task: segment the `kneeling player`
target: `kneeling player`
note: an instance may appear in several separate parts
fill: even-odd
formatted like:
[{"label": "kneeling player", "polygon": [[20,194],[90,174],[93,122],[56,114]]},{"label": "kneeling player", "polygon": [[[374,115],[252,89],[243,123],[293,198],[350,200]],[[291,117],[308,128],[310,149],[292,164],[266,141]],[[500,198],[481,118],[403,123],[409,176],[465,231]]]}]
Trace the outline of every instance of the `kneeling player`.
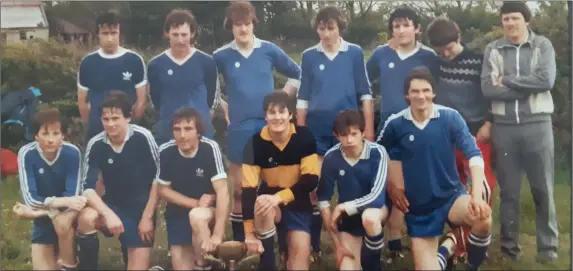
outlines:
[{"label": "kneeling player", "polygon": [[[326,153],[321,172],[321,178],[318,188],[318,199],[322,217],[334,242],[336,255],[337,265],[340,270],[382,270],[380,258],[383,245],[383,225],[388,216],[388,210],[385,204],[385,187],[387,172],[388,156],[383,146],[364,140],[364,121],[358,112],[353,110],[347,110],[339,114],[334,123],[334,134],[340,143],[336,145]],[[339,203],[331,214],[329,201],[333,195],[335,186],[337,186]],[[366,251],[362,253],[363,235]],[[361,264],[361,254],[363,255]]]},{"label": "kneeling player", "polygon": [[[129,123],[131,115],[132,107],[125,93],[116,91],[111,93],[101,105],[101,120],[105,130],[91,138],[87,145],[84,163],[84,189],[83,194],[88,200],[87,206],[80,214],[78,221],[78,241],[81,270],[97,270],[99,243],[97,236],[97,230],[107,231],[106,235],[118,236],[122,246],[127,247],[127,270],[141,270],[149,268],[150,258],[150,249],[153,245],[155,225],[154,220],[158,197],[155,179],[159,162],[156,143],[150,131],[142,127]],[[105,194],[101,197],[96,191],[96,183],[101,179],[105,188]]]},{"label": "kneeling player", "polygon": [[[485,179],[483,158],[462,117],[456,110],[432,103],[435,96],[433,79],[427,68],[415,68],[405,80],[404,93],[410,106],[406,109],[392,115],[385,123],[378,140],[389,151],[391,159],[400,161],[403,172],[403,189],[393,189],[389,191],[397,207],[404,211],[408,232],[412,239],[412,248],[416,269],[432,270],[445,269],[445,261],[449,256],[442,246],[438,251],[438,237],[443,235],[445,221],[453,226],[468,225],[471,229],[468,245],[468,267],[475,270],[483,262],[486,250],[491,240],[491,208],[483,199],[484,190],[482,185]],[[470,196],[460,181],[457,173],[455,152],[456,148],[461,150],[469,160],[471,170],[472,188]]]},{"label": "kneeling player", "polygon": [[19,217],[34,219],[32,234],[32,268],[40,270],[73,269],[77,266],[74,241],[75,231],[73,224],[79,211],[83,209],[86,203],[86,198],[78,195],[80,188],[80,171],[81,155],[79,149],[73,145],[64,141],[60,112],[56,109],[48,109],[37,112],[32,125],[36,140],[21,147],[18,156],[20,186],[25,205],[18,204],[14,207],[14,211]]},{"label": "kneeling player", "polygon": [[[205,262],[203,255],[214,251],[223,240],[225,228],[225,222],[228,214],[229,196],[225,171],[219,146],[215,141],[202,137],[205,130],[204,122],[199,113],[191,108],[182,108],[177,110],[172,118],[172,131],[174,140],[169,141],[161,145],[159,149],[160,161],[160,168],[157,181],[159,185],[159,195],[168,202],[165,215],[169,245],[171,254],[172,268],[176,270],[190,270],[194,268],[198,270],[210,270],[210,263]],[[211,206],[216,197],[216,204],[215,211]],[[213,221],[215,225],[211,235]]]},{"label": "kneeling player", "polygon": [[[274,255],[274,236],[276,232],[276,223],[280,223],[287,231],[288,256],[287,263],[287,270],[308,270],[309,266],[310,246],[310,228],[313,209],[310,199],[310,192],[315,189],[318,181],[318,161],[314,136],[307,128],[298,126],[291,123],[294,105],[286,92],[280,91],[266,95],[263,104],[267,125],[250,139],[244,151],[242,196],[245,237],[245,241],[250,250],[262,253],[259,267],[263,270],[276,270]],[[260,178],[264,181],[259,184]]]}]

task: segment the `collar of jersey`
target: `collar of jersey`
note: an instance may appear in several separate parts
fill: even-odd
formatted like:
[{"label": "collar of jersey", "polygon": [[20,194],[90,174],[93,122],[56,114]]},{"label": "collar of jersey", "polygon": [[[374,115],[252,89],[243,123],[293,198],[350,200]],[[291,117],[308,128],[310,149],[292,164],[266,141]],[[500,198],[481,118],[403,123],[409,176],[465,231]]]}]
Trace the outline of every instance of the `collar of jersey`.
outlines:
[{"label": "collar of jersey", "polygon": [[[133,129],[129,123],[127,126],[127,130],[122,146],[126,143],[133,134],[134,133]],[[113,146],[112,145],[111,141],[107,135],[104,131],[105,135],[103,139],[103,142],[111,146]]]},{"label": "collar of jersey", "polygon": [[45,157],[42,149],[41,148],[39,143],[36,144],[36,148],[39,153],[41,158],[50,166],[52,166],[58,159],[60,155],[61,151],[63,147],[64,142],[63,141],[60,147],[57,151],[55,158],[51,161],[50,161]]},{"label": "collar of jersey", "polygon": [[[344,51],[344,52],[348,51],[349,45],[349,43],[344,40],[341,37],[340,40],[340,46],[338,50],[338,52]],[[324,48],[322,44],[322,42],[320,42],[315,46],[318,52],[325,52]]]},{"label": "collar of jersey", "polygon": [[[262,44],[262,41],[255,36],[253,36],[254,41],[253,46],[253,48],[260,48]],[[235,40],[233,40],[230,44],[230,48],[234,50],[239,51],[240,49],[238,45],[237,45]]]},{"label": "collar of jersey", "polygon": [[[267,125],[261,130],[260,135],[262,139],[268,141],[272,141],[270,134],[268,130],[268,125]],[[295,133],[296,133],[296,129],[294,124],[291,123],[290,125],[289,132],[289,139],[290,141],[290,136]]]},{"label": "collar of jersey", "polygon": [[127,51],[128,50],[121,46],[119,46],[117,52],[113,54],[106,54],[103,50],[102,48],[98,49],[97,53],[103,58],[109,59],[113,59],[118,58],[124,55]]},{"label": "collar of jersey", "polygon": [[[434,104],[433,106],[432,104],[432,111],[429,117],[431,119],[439,118],[440,114],[439,112],[439,108]],[[415,121],[411,112],[411,107],[409,106],[403,116],[406,119],[411,121]]]},{"label": "collar of jersey", "polygon": [[[370,149],[370,145],[369,141],[365,140],[363,140],[364,144],[359,159],[364,160],[369,159],[370,157],[370,151],[367,151]],[[347,162],[350,160],[345,153],[343,149],[342,144],[340,144],[340,151],[342,155],[342,156]]]}]

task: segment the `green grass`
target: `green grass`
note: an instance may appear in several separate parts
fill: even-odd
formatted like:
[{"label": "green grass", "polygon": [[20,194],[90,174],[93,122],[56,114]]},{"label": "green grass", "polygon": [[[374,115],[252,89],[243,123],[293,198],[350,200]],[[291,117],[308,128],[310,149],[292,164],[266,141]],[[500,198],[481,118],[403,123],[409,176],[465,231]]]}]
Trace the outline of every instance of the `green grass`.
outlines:
[{"label": "green grass", "polygon": [[[559,259],[554,264],[542,265],[535,262],[536,245],[535,230],[535,210],[528,183],[524,181],[521,198],[521,229],[520,242],[523,252],[522,256],[518,262],[510,262],[500,258],[499,245],[497,237],[499,233],[498,216],[498,209],[499,195],[496,188],[494,195],[494,235],[489,258],[482,269],[503,270],[561,270],[570,269],[571,195],[571,188],[567,181],[569,178],[566,172],[556,175],[555,196],[555,203],[557,210],[560,236],[559,237]],[[31,269],[30,246],[30,232],[32,224],[31,220],[19,220],[12,215],[11,209],[15,202],[21,200],[17,178],[10,178],[2,181],[2,227],[1,246],[2,264],[1,269],[12,270]],[[123,269],[119,243],[114,239],[100,236],[100,268],[104,270]],[[156,242],[153,252],[152,265],[168,266],[167,249],[167,237],[165,231],[165,226],[162,218],[160,218]],[[330,239],[327,233],[323,232],[322,236],[323,257],[321,263],[315,265],[312,269],[335,270]],[[399,270],[412,269],[413,267],[410,255],[406,253],[406,260],[397,265],[391,267],[391,270]],[[231,230],[228,228],[226,240],[230,239]]]}]

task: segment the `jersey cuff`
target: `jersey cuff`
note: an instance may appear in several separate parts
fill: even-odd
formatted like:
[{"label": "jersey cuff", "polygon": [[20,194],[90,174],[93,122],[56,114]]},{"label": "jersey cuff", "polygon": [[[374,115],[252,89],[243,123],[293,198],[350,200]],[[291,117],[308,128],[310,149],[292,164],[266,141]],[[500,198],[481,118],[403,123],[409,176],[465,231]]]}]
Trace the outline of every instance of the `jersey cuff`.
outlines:
[{"label": "jersey cuff", "polygon": [[371,94],[366,94],[362,95],[360,99],[361,101],[366,100],[372,100],[373,98]]},{"label": "jersey cuff", "polygon": [[253,233],[254,231],[254,224],[252,219],[248,219],[250,220],[245,220],[243,221],[244,231],[246,233]]},{"label": "jersey cuff", "polygon": [[344,203],[343,204],[344,208],[349,217],[350,216],[351,216],[358,213],[358,210],[355,202],[353,201],[349,201]]},{"label": "jersey cuff", "polygon": [[159,178],[157,178],[153,181],[161,185],[170,185],[171,183],[170,181],[166,181]]},{"label": "jersey cuff", "polygon": [[481,167],[479,168],[484,168],[485,163],[482,157],[480,156],[475,156],[469,159],[469,166],[470,168],[474,166]]},{"label": "jersey cuff", "polygon": [[50,205],[56,197],[48,197],[44,200],[43,205],[42,207],[46,207],[50,206]]},{"label": "jersey cuff", "polygon": [[281,200],[285,205],[289,203],[294,200],[294,195],[291,189],[290,188],[286,188],[276,193],[281,199]]},{"label": "jersey cuff", "polygon": [[318,203],[318,207],[321,209],[329,208],[330,206],[330,205],[329,201],[319,201]]},{"label": "jersey cuff", "polygon": [[144,80],[139,83],[135,85],[135,88],[139,88],[146,85],[148,81],[146,80]]},{"label": "jersey cuff", "polygon": [[288,78],[287,82],[286,82],[285,86],[291,86],[296,88],[297,90],[300,86],[300,80],[295,79],[291,78]]},{"label": "jersey cuff", "polygon": [[307,109],[308,107],[308,101],[299,99],[297,99],[297,101],[296,108],[299,109]]},{"label": "jersey cuff", "polygon": [[85,91],[89,91],[89,88],[82,85],[78,82],[77,84],[77,88]]},{"label": "jersey cuff", "polygon": [[49,209],[48,212],[48,216],[51,220],[52,219],[57,216],[60,212],[57,208],[52,208],[54,209]]},{"label": "jersey cuff", "polygon": [[97,194],[95,190],[90,188],[91,189],[87,189],[83,191],[82,195],[87,197],[88,195],[92,193],[96,193]]},{"label": "jersey cuff", "polygon": [[216,175],[211,178],[211,182],[221,179],[227,178],[227,174],[225,172],[221,172],[223,173],[220,173]]}]

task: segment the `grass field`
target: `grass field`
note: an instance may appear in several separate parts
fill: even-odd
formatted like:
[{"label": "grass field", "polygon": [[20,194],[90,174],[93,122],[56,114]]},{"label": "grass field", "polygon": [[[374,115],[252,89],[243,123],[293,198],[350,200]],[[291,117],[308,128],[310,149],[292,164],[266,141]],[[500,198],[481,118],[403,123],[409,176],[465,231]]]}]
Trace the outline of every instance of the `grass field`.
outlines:
[{"label": "grass field", "polygon": [[[535,209],[527,181],[524,181],[521,200],[521,228],[520,243],[524,252],[518,262],[511,262],[501,259],[499,251],[498,238],[499,228],[497,223],[499,195],[495,191],[494,236],[490,252],[490,257],[482,268],[484,270],[570,270],[571,228],[571,190],[568,173],[557,174],[555,189],[555,203],[557,210],[560,236],[559,237],[559,259],[555,263],[547,265],[541,265],[535,262],[536,243],[535,230]],[[2,264],[1,269],[8,270],[18,270],[31,269],[30,246],[30,237],[31,221],[18,219],[13,216],[11,209],[15,202],[21,200],[17,178],[13,177],[2,181],[2,228],[1,245]],[[100,236],[100,269],[105,270],[115,270],[123,268],[119,243],[115,239],[107,238]],[[152,264],[164,266],[168,265],[166,236],[164,223],[161,218],[157,232],[157,239],[153,254]],[[323,256],[321,262],[312,266],[313,269],[324,270],[335,270],[330,239],[327,233],[323,232],[322,238]],[[414,268],[408,252],[404,261],[389,268],[391,270],[406,270]],[[230,239],[231,230],[228,228],[226,240]],[[408,242],[406,237],[404,242]]]}]

